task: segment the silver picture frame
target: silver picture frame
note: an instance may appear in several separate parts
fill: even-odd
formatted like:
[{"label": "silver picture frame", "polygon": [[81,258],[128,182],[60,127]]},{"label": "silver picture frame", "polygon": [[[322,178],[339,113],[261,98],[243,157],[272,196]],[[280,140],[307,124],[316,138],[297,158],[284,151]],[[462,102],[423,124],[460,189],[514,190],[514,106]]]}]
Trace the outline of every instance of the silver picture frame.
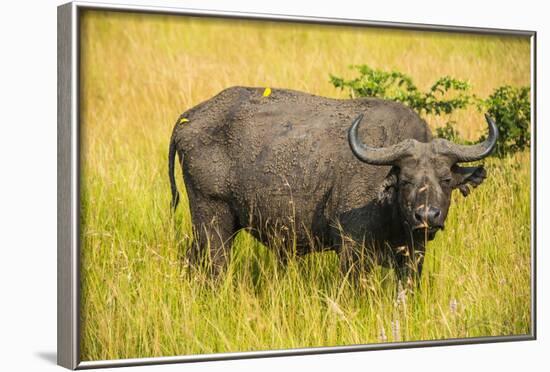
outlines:
[{"label": "silver picture frame", "polygon": [[[106,367],[129,366],[253,358],[392,349],[535,340],[537,327],[536,316],[536,153],[537,145],[536,112],[536,59],[537,31],[417,24],[354,19],[324,18],[290,15],[235,12],[151,6],[121,5],[75,1],[57,7],[58,90],[57,95],[58,106],[57,207],[57,359],[58,365],[71,369],[84,369]],[[80,77],[79,64],[80,26],[79,17],[83,10],[100,10],[224,18],[355,26],[478,34],[523,36],[531,39],[531,134],[532,138],[531,155],[531,333],[523,335],[499,336],[407,342],[261,351],[110,360],[81,361],[79,356],[80,316],[80,277],[79,210],[80,206],[79,163],[80,154],[79,137],[79,86]]]}]

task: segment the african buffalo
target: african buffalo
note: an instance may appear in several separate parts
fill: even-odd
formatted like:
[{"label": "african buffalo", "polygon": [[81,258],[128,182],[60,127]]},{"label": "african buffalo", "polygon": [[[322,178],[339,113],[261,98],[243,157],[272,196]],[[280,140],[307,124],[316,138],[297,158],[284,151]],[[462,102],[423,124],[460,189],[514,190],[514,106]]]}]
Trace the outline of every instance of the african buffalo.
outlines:
[{"label": "african buffalo", "polygon": [[410,281],[421,274],[426,241],[433,239],[437,231],[444,228],[453,189],[459,189],[465,197],[471,187],[479,186],[487,175],[483,166],[459,167],[458,163],[476,161],[488,156],[495,147],[498,135],[495,123],[486,115],[490,133],[485,141],[475,145],[459,145],[440,138],[433,139],[427,124],[412,110],[400,103],[373,98],[343,100],[326,98],[291,90],[275,89],[267,97],[260,88],[232,87],[182,114],[175,125],[169,146],[169,171],[173,209],[177,206],[179,195],[175,185],[174,163],[176,152],[181,162],[196,238],[187,255],[190,265],[196,265],[206,256],[215,275],[226,265],[229,250],[237,231],[245,228],[257,239],[274,249],[283,262],[292,254],[298,256],[321,250],[335,250],[339,255],[343,273],[367,270],[373,262],[396,267],[400,280]]}]

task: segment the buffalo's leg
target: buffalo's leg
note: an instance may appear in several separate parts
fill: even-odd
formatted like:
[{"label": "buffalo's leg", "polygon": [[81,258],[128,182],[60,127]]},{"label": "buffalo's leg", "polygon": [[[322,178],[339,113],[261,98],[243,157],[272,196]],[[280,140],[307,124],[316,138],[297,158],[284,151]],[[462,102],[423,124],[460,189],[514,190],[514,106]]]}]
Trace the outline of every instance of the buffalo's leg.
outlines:
[{"label": "buffalo's leg", "polygon": [[425,252],[423,248],[419,246],[408,247],[403,251],[399,252],[396,257],[396,271],[398,280],[404,288],[412,289],[419,286],[421,278],[424,260],[424,254]]},{"label": "buffalo's leg", "polygon": [[340,264],[340,271],[344,277],[348,277],[351,282],[358,283],[361,276],[369,273],[373,267],[374,259],[373,255],[369,255],[363,247],[356,244],[352,244],[348,243],[340,247],[338,252]]},{"label": "buffalo's leg", "polygon": [[186,256],[189,263],[192,267],[203,266],[207,268],[214,277],[216,277],[223,272],[227,265],[232,243],[238,228],[235,217],[230,208],[226,203],[218,200],[205,200],[205,198],[195,198],[191,203],[190,199],[192,220],[194,228],[194,242],[187,252]]}]

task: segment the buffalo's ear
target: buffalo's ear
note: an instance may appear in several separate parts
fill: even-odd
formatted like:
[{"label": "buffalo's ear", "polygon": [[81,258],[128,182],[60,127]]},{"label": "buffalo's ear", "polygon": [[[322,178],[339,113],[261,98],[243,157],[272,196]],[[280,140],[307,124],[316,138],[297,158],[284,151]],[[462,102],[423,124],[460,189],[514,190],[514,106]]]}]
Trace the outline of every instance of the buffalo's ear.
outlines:
[{"label": "buffalo's ear", "polygon": [[451,168],[453,175],[453,187],[459,189],[463,196],[468,196],[470,192],[470,186],[474,188],[478,186],[483,182],[486,177],[486,171],[483,166],[471,167],[460,167],[456,165]]},{"label": "buffalo's ear", "polygon": [[383,181],[378,192],[378,201],[381,203],[391,203],[395,198],[398,180],[398,168],[394,166]]}]

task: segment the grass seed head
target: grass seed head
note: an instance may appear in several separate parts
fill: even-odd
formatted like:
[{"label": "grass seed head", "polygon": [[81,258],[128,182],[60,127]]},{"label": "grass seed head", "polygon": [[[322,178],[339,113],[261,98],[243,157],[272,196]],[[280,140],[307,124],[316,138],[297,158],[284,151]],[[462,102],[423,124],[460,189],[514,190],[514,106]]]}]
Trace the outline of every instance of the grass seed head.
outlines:
[{"label": "grass seed head", "polygon": [[396,319],[391,322],[392,334],[394,342],[395,341],[400,341],[401,339],[401,333],[399,320]]}]

